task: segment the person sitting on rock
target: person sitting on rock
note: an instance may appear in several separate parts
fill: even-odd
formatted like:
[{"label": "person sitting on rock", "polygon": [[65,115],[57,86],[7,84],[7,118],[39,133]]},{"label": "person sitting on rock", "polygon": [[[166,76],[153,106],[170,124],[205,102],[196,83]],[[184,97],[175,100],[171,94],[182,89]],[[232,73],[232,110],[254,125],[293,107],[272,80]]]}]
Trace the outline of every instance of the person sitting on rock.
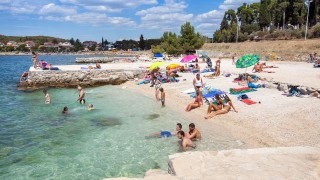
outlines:
[{"label": "person sitting on rock", "polygon": [[28,77],[28,72],[24,71],[20,78],[20,81],[24,81],[22,80],[26,81]]}]

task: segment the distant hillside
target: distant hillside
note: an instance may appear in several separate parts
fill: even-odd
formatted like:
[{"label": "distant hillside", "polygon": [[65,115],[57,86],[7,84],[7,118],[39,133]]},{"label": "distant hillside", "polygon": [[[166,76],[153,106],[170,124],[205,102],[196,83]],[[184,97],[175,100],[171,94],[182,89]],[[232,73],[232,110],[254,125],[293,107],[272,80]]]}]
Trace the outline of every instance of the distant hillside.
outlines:
[{"label": "distant hillside", "polygon": [[32,41],[36,43],[37,44],[42,44],[46,42],[62,42],[67,41],[67,40],[60,38],[45,36],[10,36],[0,35],[0,42],[7,43],[9,41],[23,42],[28,41]]},{"label": "distant hillside", "polygon": [[308,53],[313,53],[315,52],[320,53],[320,39],[313,39],[309,40],[285,40],[271,41],[249,42],[250,41],[239,43],[206,43],[202,48],[202,50],[206,51],[210,57],[219,57],[217,56],[226,57],[231,57],[236,52],[236,56],[240,56],[252,53],[260,55],[262,60],[264,60],[266,56],[269,56],[269,60],[292,61],[304,61],[306,58]]}]

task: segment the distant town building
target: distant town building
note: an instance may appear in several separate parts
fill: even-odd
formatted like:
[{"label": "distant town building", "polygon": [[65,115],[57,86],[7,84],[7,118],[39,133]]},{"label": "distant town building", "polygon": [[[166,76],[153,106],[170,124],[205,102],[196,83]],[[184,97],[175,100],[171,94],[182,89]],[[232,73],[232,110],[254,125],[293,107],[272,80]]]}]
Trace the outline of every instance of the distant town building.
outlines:
[{"label": "distant town building", "polygon": [[4,43],[0,42],[0,47],[4,47],[6,45]]},{"label": "distant town building", "polygon": [[90,47],[97,46],[97,42],[93,41],[85,41],[82,43],[84,47]]},{"label": "distant town building", "polygon": [[10,46],[17,47],[18,46],[17,42],[13,41],[9,41],[6,46]]},{"label": "distant town building", "polygon": [[58,45],[62,47],[69,47],[69,48],[74,46],[69,42],[62,42],[64,43],[60,42]]},{"label": "distant town building", "polygon": [[32,41],[27,41],[23,44],[26,44],[26,48],[30,48],[29,49],[35,46],[35,43]]},{"label": "distant town building", "polygon": [[59,46],[51,42],[46,42],[46,44],[45,42],[43,46],[46,48],[55,48]]}]

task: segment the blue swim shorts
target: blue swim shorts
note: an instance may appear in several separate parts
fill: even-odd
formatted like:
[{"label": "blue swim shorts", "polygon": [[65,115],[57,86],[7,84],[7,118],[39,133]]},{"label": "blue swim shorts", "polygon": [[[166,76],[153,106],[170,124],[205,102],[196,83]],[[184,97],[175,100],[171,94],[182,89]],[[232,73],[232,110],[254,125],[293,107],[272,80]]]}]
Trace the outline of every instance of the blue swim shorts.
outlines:
[{"label": "blue swim shorts", "polygon": [[172,136],[171,132],[167,131],[161,131],[160,133],[161,137],[168,137]]}]

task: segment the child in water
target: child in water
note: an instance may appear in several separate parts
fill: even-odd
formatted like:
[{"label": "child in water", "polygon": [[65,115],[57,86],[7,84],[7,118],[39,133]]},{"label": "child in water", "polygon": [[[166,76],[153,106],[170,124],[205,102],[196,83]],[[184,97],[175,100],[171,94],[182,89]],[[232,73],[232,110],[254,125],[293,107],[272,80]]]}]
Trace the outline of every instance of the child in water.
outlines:
[{"label": "child in water", "polygon": [[163,88],[161,86],[159,89],[160,93],[161,91],[161,95],[160,98],[161,96],[160,101],[161,101],[163,108],[165,105],[165,93]]},{"label": "child in water", "polygon": [[50,104],[50,100],[51,102],[50,96],[46,89],[44,89],[43,92],[45,96],[45,104]]},{"label": "child in water", "polygon": [[68,107],[66,105],[63,109],[62,113],[64,114],[68,114]]},{"label": "child in water", "polygon": [[88,107],[88,111],[91,111],[93,108],[93,104],[89,104]]}]

